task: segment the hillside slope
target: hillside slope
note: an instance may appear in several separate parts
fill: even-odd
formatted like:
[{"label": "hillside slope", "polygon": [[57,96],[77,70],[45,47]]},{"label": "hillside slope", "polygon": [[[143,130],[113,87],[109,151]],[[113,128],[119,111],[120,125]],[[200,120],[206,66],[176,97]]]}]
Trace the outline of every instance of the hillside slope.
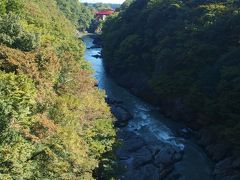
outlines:
[{"label": "hillside slope", "polygon": [[75,27],[64,15],[59,9],[55,0],[21,0],[9,1],[5,0],[0,2],[0,120],[0,179],[92,179],[92,172],[98,166],[102,154],[111,150],[115,139],[115,133],[112,123],[112,116],[104,99],[105,94],[94,87],[95,81],[92,77],[92,71],[89,64],[83,60],[84,45],[75,35],[76,31]]},{"label": "hillside slope", "polygon": [[131,91],[152,103],[158,105],[165,114],[175,119],[184,121],[191,127],[198,129],[202,128],[207,129],[218,137],[214,141],[221,141],[224,139],[231,143],[233,148],[234,152],[239,154],[240,146],[240,120],[240,63],[239,58],[240,46],[239,41],[240,21],[240,6],[239,1],[231,1],[227,0],[215,1],[188,1],[166,0],[137,0],[132,3],[124,4],[120,13],[108,19],[103,28],[103,51],[105,67],[110,74],[116,79],[118,83],[130,89]]}]

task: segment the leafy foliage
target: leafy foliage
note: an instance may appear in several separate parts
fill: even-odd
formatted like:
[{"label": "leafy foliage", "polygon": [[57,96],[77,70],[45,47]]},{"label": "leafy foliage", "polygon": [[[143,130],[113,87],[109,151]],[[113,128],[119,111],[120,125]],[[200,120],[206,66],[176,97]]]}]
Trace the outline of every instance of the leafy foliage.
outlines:
[{"label": "leafy foliage", "polygon": [[23,0],[9,1],[0,1],[0,120],[0,179],[93,179],[93,172],[98,166],[103,154],[111,150],[115,140],[115,131],[112,124],[112,116],[107,105],[104,100],[104,92],[97,90],[94,85],[96,81],[92,78],[90,65],[83,58],[84,44],[75,36],[76,28],[59,9],[55,0]]},{"label": "leafy foliage", "polygon": [[74,23],[77,28],[82,31],[86,30],[90,25],[93,18],[94,18],[94,14],[92,10],[83,4],[80,3],[79,0],[70,0],[72,1],[66,0],[56,0],[57,3],[60,9],[66,16],[70,21]]},{"label": "leafy foliage", "polygon": [[0,38],[1,44],[4,44],[10,47],[18,48],[24,51],[30,51],[34,49],[38,46],[39,41],[37,35],[34,35],[36,34],[26,32],[21,28],[20,24],[19,19],[17,16],[10,14],[4,16],[1,18],[0,16]]},{"label": "leafy foliage", "polygon": [[31,110],[36,103],[34,98],[36,93],[35,94],[35,89],[31,81],[28,79],[23,75],[15,75],[11,73],[7,74],[3,72],[0,72],[0,85],[1,83],[0,92],[0,100],[1,98],[0,104],[1,132],[5,130],[7,128],[13,123],[17,120],[19,124],[24,124],[28,125],[29,123],[28,124],[29,119],[27,117],[31,114]]},{"label": "leafy foliage", "polygon": [[[121,7],[121,11],[118,16],[112,17],[105,23],[103,30],[103,35],[104,47],[103,52],[105,59],[105,64],[108,71],[118,79],[125,80],[117,77],[136,80],[132,84],[135,89],[140,86],[145,86],[147,90],[139,93],[152,98],[158,105],[170,104],[177,109],[181,106],[184,113],[189,115],[189,123],[194,126],[212,126],[220,137],[226,138],[239,148],[239,121],[240,113],[239,75],[240,69],[239,53],[240,8],[238,1],[227,0],[215,1],[211,0],[207,1],[188,1],[166,0],[140,0],[136,1],[128,1]],[[143,78],[134,78],[136,73]],[[141,83],[145,82],[135,87],[133,85]]]},{"label": "leafy foliage", "polygon": [[0,15],[3,15],[7,13],[7,14],[10,13],[19,14],[21,11],[23,4],[22,5],[22,0],[2,0],[0,3]]}]

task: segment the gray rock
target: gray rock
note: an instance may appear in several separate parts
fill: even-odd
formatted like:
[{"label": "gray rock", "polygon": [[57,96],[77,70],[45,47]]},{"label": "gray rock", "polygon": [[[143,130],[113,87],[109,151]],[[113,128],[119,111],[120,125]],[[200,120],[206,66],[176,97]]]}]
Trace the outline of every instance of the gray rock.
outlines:
[{"label": "gray rock", "polygon": [[102,56],[98,54],[94,55],[91,56],[97,59],[100,58],[102,58]]},{"label": "gray rock", "polygon": [[177,151],[174,155],[174,160],[177,161],[178,161],[182,160],[183,154],[178,152]]},{"label": "gray rock", "polygon": [[115,122],[115,126],[119,127],[123,127],[127,125],[129,120],[133,118],[133,117],[128,110],[123,107],[119,105],[115,106],[113,106],[111,107],[111,111],[116,118],[118,120]]},{"label": "gray rock", "polygon": [[123,143],[117,151],[117,156],[120,157],[124,157],[128,156],[132,153],[136,152],[137,151],[141,148],[145,146],[146,146],[146,142],[140,137],[137,135],[133,133],[130,133],[126,132],[126,137],[123,137],[124,131],[120,136],[122,137],[123,141]]},{"label": "gray rock", "polygon": [[151,152],[145,147],[142,148],[133,153],[133,157],[134,157],[132,164],[133,162],[133,167],[135,168],[139,168],[139,167],[144,165],[148,163],[153,163],[150,161],[154,161],[152,160],[153,158]]},{"label": "gray rock", "polygon": [[130,139],[127,141],[126,142],[124,145],[124,148],[129,152],[134,152],[146,145],[145,141],[141,138],[140,137],[137,137]]},{"label": "gray rock", "polygon": [[124,129],[120,129],[117,131],[117,135],[118,139],[128,140],[134,138],[139,138],[139,134],[138,136],[136,133],[128,131]]},{"label": "gray rock", "polygon": [[193,131],[189,128],[183,128],[179,130],[178,129],[178,134],[182,137],[186,138],[190,138],[192,134]]},{"label": "gray rock", "polygon": [[172,166],[168,166],[168,167],[162,170],[159,177],[159,180],[161,180],[165,179],[165,177],[171,173],[173,171],[174,167]]},{"label": "gray rock", "polygon": [[101,48],[101,46],[99,45],[94,45],[92,46],[88,49],[92,49]]},{"label": "gray rock", "polygon": [[174,149],[168,149],[170,148],[166,147],[164,148],[155,155],[154,163],[158,166],[161,164],[168,165],[173,164],[175,162],[175,158],[174,157],[175,151],[172,150]]}]

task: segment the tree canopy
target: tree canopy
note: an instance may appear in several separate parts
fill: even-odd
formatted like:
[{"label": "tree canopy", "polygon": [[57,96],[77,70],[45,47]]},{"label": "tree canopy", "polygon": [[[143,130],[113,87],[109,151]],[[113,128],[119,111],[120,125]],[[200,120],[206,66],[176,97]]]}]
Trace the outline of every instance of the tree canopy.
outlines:
[{"label": "tree canopy", "polygon": [[[93,171],[99,166],[103,154],[110,151],[115,141],[115,132],[112,122],[112,116],[107,105],[104,100],[105,94],[95,87],[95,81],[92,77],[92,71],[90,66],[83,58],[84,46],[82,42],[76,35],[76,26],[85,28],[86,24],[74,24],[76,19],[68,20],[72,13],[68,12],[63,13],[59,10],[59,6],[55,0],[16,0],[12,1],[1,0],[0,5],[0,107],[0,179],[93,179]],[[80,12],[78,19],[83,16]]]},{"label": "tree canopy", "polygon": [[135,1],[127,1],[122,5],[120,13],[108,19],[103,28],[103,47],[104,62],[108,72],[114,76],[120,82],[129,82],[128,86],[135,90],[139,87],[143,87],[144,91],[138,94],[159,105],[170,104],[172,109],[177,107],[185,112],[184,113],[190,116],[184,120],[195,127],[211,127],[220,137],[224,137],[233,143],[236,148],[240,149],[239,139],[240,137],[240,85],[239,37],[240,25],[240,5],[238,0],[223,0],[219,1],[211,0],[206,1],[204,0],[181,1],[175,0],[137,0]]},{"label": "tree canopy", "polygon": [[80,2],[79,0],[56,0],[57,4],[60,9],[65,15],[80,31],[84,31],[85,30],[91,25],[91,21],[92,21],[94,17],[94,13],[92,9],[88,7],[81,3]]}]

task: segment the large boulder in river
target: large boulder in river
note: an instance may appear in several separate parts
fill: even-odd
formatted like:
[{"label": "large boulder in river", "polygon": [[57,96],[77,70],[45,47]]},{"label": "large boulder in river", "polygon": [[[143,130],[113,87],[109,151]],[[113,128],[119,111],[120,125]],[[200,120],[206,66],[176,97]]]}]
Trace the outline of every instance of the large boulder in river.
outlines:
[{"label": "large boulder in river", "polygon": [[119,149],[117,151],[117,156],[120,157],[128,155],[137,151],[141,148],[148,145],[146,143],[141,137],[134,133],[124,131],[124,132],[118,135],[119,139],[121,139],[123,143]]},{"label": "large boulder in river", "polygon": [[98,54],[94,54],[96,55],[92,55],[92,57],[97,58],[95,59],[102,58],[102,56]]},{"label": "large boulder in river", "polygon": [[[116,153],[120,165],[124,167],[125,171],[123,175],[123,179],[124,179],[153,180],[165,179],[168,174],[172,172],[175,162],[180,160],[182,157],[182,150],[177,147],[173,146],[170,144],[161,141],[157,141],[157,137],[148,135],[150,136],[147,139],[136,133],[128,131],[126,128],[122,128],[117,132],[118,139],[122,141],[122,145],[118,149]],[[177,175],[175,174],[171,176],[174,177]]]},{"label": "large boulder in river", "polygon": [[173,164],[175,161],[174,156],[174,152],[170,149],[165,148],[163,149],[156,154],[155,157],[154,161],[157,166],[162,164],[167,165]]},{"label": "large boulder in river", "polygon": [[117,121],[116,119],[115,126],[118,127],[123,127],[127,125],[129,120],[131,120],[133,117],[127,109],[120,105],[115,105],[117,106],[112,106],[111,109],[112,114],[116,117]]},{"label": "large boulder in river", "polygon": [[152,155],[150,150],[148,149],[146,148],[148,147],[143,147],[139,149],[135,152],[134,153],[133,166],[134,168],[138,168],[146,164],[151,163],[152,163],[153,157],[153,155]]},{"label": "large boulder in river", "polygon": [[177,131],[177,133],[178,135],[187,139],[190,138],[193,133],[193,132],[190,128],[184,127],[186,128],[182,128]]},{"label": "large boulder in river", "polygon": [[163,164],[166,167],[170,166],[168,165],[172,165],[176,162],[181,160],[183,156],[183,151],[180,149],[176,148],[173,146],[166,144],[164,145],[162,145],[160,149],[155,153],[154,158],[154,164],[159,167],[161,167]]}]

